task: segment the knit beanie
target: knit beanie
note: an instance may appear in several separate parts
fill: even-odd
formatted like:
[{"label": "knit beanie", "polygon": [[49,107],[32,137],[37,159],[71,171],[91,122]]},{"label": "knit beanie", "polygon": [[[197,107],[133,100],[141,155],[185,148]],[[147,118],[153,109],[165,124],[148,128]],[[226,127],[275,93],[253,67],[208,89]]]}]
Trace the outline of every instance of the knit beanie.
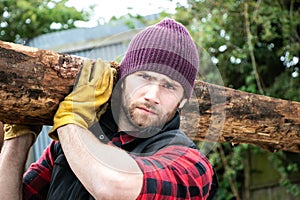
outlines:
[{"label": "knit beanie", "polygon": [[128,75],[137,71],[151,71],[163,74],[180,83],[183,87],[187,98],[190,98],[198,70],[199,57],[197,49],[187,29],[181,24],[172,19],[166,18],[160,22],[145,29],[137,34],[131,41],[124,57],[120,64],[118,75],[119,79],[122,79]]}]

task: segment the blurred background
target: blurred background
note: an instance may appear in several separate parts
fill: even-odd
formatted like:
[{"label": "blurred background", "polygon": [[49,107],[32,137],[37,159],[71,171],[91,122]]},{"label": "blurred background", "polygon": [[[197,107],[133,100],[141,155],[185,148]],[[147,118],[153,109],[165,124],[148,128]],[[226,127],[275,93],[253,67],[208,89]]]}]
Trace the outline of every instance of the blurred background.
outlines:
[{"label": "blurred background", "polygon": [[[0,0],[0,40],[76,55],[92,58],[101,58],[107,60],[119,60],[125,52],[130,39],[141,29],[166,17],[176,19],[188,28],[195,42],[205,53],[200,55],[201,67],[208,70],[204,77],[204,81],[216,84],[220,83],[219,76],[209,70],[209,66],[215,66],[221,75],[224,86],[248,92],[289,100],[300,102],[299,56],[300,52],[300,0],[225,0],[221,1],[205,0],[188,0],[184,1],[160,0],[124,0],[120,1],[112,0],[107,1],[95,0]],[[218,143],[207,156],[217,171],[220,184],[220,188],[216,199],[222,199],[289,200],[300,199],[300,155],[295,153],[280,151],[272,153],[250,144],[239,144],[234,146],[229,143]],[[30,163],[38,158],[50,140],[47,136],[48,127],[44,127],[43,132],[38,139],[31,152]]]}]

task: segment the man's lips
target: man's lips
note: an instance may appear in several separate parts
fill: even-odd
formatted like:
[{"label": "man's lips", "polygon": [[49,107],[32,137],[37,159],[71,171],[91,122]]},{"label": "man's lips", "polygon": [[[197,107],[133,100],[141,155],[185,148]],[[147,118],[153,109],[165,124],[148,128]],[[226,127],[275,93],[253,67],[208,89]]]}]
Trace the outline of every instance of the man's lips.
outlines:
[{"label": "man's lips", "polygon": [[155,114],[156,116],[156,112],[146,107],[138,106],[137,105],[137,109],[138,109],[151,114]]}]

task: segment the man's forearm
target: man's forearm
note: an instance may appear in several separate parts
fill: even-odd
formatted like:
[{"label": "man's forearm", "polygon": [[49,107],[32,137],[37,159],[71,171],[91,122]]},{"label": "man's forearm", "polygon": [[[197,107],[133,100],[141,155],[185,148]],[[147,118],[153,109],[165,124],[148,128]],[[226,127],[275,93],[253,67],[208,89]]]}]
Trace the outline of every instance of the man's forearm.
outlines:
[{"label": "man's forearm", "polygon": [[1,154],[2,144],[3,146],[4,135],[3,124],[4,123],[0,122],[0,152]]},{"label": "man's forearm", "polygon": [[97,197],[113,199],[135,199],[141,190],[143,177],[142,173],[135,160],[124,151],[118,148],[101,143],[91,132],[76,125],[69,124],[58,129],[58,133],[61,144],[69,164],[75,174],[90,193],[97,199]]},{"label": "man's forearm", "polygon": [[0,156],[0,199],[22,199],[22,177],[28,153],[32,143],[33,138],[32,134],[28,134],[4,142]]}]

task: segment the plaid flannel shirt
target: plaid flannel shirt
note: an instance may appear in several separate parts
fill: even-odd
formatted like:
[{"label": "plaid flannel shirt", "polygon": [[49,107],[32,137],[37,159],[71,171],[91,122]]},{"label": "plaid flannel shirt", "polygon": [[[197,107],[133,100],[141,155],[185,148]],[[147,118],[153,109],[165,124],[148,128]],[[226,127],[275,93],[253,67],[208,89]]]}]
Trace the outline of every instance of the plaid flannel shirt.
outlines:
[{"label": "plaid flannel shirt", "polygon": [[[198,150],[192,148],[181,146],[170,146],[160,150],[151,156],[141,156],[131,155],[136,161],[143,172],[144,173],[142,190],[137,199],[207,199],[212,185],[212,178],[214,174],[212,167],[206,157],[201,154]],[[54,146],[56,142],[53,141],[45,150],[43,154],[37,162],[33,163],[24,175],[23,184],[23,189],[24,199],[46,199],[49,186],[51,179],[51,175],[54,164],[55,157]],[[110,143],[122,148],[122,145],[131,142],[134,138],[126,134],[117,134]]]}]

